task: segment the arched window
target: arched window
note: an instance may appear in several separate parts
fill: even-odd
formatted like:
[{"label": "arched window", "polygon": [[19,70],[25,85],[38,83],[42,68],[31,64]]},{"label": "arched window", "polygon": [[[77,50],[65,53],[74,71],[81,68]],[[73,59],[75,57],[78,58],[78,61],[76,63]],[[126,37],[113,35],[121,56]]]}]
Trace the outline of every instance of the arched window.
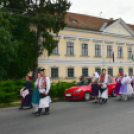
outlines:
[{"label": "arched window", "polygon": [[128,70],[129,76],[132,71],[133,74],[133,68],[129,68]]},{"label": "arched window", "polygon": [[120,71],[124,76],[124,69],[120,67],[119,69],[119,73]]},{"label": "arched window", "polygon": [[95,68],[95,72],[98,72],[99,76],[101,73],[101,69],[102,68],[99,67]]},{"label": "arched window", "polygon": [[108,75],[113,76],[113,68],[108,68]]}]

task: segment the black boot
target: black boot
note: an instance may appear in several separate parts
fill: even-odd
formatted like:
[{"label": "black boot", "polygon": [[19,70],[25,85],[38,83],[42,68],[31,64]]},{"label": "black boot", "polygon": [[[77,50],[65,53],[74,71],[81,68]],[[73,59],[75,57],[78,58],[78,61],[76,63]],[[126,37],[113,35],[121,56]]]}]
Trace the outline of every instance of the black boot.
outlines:
[{"label": "black boot", "polygon": [[36,116],[40,116],[42,111],[42,108],[39,108],[37,113]]},{"label": "black boot", "polygon": [[45,107],[45,113],[42,115],[49,115],[50,114],[50,110],[48,106],[46,109]]},{"label": "black boot", "polygon": [[99,104],[104,104],[105,103],[105,99],[102,99],[101,103]]}]

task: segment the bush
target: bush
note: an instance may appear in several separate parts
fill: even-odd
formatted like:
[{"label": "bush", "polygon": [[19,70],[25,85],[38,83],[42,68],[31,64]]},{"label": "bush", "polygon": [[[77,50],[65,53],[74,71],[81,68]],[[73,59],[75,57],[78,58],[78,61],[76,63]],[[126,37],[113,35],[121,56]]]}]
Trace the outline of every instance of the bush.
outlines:
[{"label": "bush", "polygon": [[[20,99],[21,98],[20,95],[20,90],[24,85],[26,81],[24,80],[26,79],[22,79],[18,80],[14,80],[0,81],[0,103],[7,103],[15,101]],[[73,82],[67,83],[69,82],[60,82],[60,81],[57,83],[53,83],[51,84],[50,95],[53,98],[58,97],[62,99],[64,94],[64,91],[70,87],[75,85],[75,81]],[[34,83],[32,80],[32,89],[34,89]]]},{"label": "bush", "polygon": [[[17,80],[13,81],[15,80],[0,81],[0,103],[7,103],[12,102],[16,100],[20,99],[20,90],[24,85],[26,81],[24,80],[26,79],[19,79],[21,80]],[[32,83],[32,88],[33,86],[33,81]]]}]

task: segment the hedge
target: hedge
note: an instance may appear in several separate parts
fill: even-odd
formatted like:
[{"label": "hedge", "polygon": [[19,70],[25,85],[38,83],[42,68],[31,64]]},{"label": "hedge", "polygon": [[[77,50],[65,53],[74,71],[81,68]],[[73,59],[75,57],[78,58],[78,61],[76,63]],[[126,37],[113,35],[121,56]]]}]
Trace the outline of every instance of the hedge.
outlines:
[{"label": "hedge", "polygon": [[[17,100],[21,100],[19,99],[21,98],[19,92],[20,94],[20,90],[24,85],[26,81],[24,80],[26,79],[21,79],[19,80],[14,80],[0,81],[0,103],[6,103],[13,102]],[[63,98],[64,91],[68,88],[75,85],[75,82],[69,82],[71,83],[65,82],[60,82],[60,81],[57,83],[53,83],[51,84],[50,95],[53,98],[57,97],[59,98]],[[32,80],[32,89],[34,89],[34,83]]]}]

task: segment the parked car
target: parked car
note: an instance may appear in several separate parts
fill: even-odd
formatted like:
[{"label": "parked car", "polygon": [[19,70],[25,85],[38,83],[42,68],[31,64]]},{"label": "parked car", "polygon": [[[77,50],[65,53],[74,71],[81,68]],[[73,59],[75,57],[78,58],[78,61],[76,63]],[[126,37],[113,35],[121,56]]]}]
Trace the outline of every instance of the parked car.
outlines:
[{"label": "parked car", "polygon": [[[70,88],[65,90],[64,94],[64,98],[67,100],[80,100],[84,99],[86,101],[90,100],[92,95],[92,87],[91,89],[92,85],[91,87],[92,83],[91,84],[92,80],[92,77],[89,77],[85,78],[75,86],[71,87]],[[112,95],[113,97],[117,95],[114,94],[114,91],[116,83],[114,78],[109,76],[108,77],[108,95]]]}]

